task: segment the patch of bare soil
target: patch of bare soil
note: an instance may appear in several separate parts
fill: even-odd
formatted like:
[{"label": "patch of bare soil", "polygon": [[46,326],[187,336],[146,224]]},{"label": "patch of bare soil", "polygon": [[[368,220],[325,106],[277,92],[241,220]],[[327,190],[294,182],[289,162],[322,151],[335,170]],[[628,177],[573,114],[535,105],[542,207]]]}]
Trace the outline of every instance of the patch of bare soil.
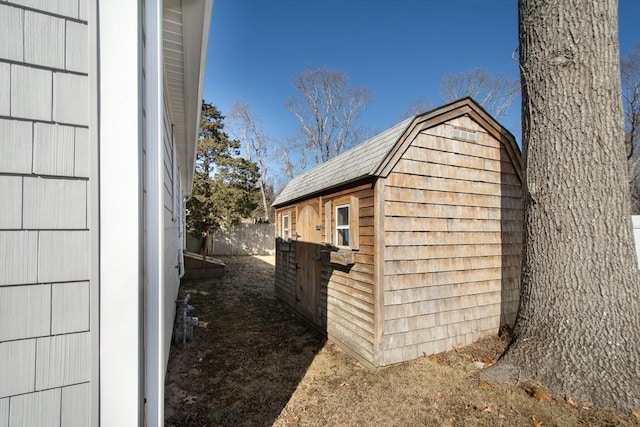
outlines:
[{"label": "patch of bare soil", "polygon": [[201,323],[194,329],[194,341],[172,346],[166,380],[165,414],[167,426],[488,426],[640,426],[640,414],[624,414],[573,401],[570,397],[554,398],[537,384],[510,385],[490,383],[480,378],[481,365],[490,366],[504,350],[506,342],[495,336],[466,347],[374,371],[364,367],[333,344],[325,342],[287,311],[275,298],[273,257],[226,257],[227,271],[224,277],[205,281],[183,283],[181,296],[189,292]]}]

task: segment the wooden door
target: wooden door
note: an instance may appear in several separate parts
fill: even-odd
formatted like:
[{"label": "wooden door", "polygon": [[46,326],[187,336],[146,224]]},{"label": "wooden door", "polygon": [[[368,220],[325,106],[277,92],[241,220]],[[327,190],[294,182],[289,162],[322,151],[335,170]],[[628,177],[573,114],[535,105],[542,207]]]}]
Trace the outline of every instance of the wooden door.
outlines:
[{"label": "wooden door", "polygon": [[296,224],[297,239],[296,244],[297,275],[296,280],[296,309],[309,320],[321,327],[320,286],[320,259],[321,239],[319,227],[320,221],[318,206],[314,205],[306,205],[298,213]]}]

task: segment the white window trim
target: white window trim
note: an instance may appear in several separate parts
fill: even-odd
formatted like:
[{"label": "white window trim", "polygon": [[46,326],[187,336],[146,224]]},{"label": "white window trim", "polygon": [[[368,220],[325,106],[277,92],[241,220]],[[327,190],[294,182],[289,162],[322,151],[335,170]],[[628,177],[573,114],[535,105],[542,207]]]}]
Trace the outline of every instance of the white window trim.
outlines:
[{"label": "white window trim", "polygon": [[[286,240],[290,238],[290,224],[289,217],[291,217],[287,214],[283,215],[282,214],[281,231],[282,237],[285,241]],[[287,227],[285,229],[285,218],[287,223]]]},{"label": "white window trim", "polygon": [[[337,205],[335,209],[335,242],[337,247],[344,248],[350,248],[352,236],[351,235],[351,208],[349,204],[343,204],[341,205]],[[338,214],[338,210],[343,208],[347,208],[347,212],[348,216],[346,225],[339,225],[338,222],[339,215]],[[339,245],[338,242],[340,241],[338,232],[340,230],[348,230],[349,240],[347,245]]]}]

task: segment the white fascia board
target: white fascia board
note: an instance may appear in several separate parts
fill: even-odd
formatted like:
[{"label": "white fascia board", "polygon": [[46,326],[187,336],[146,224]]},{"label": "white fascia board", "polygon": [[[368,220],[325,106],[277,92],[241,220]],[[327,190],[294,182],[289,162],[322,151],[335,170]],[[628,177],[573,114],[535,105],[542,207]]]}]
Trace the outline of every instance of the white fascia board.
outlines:
[{"label": "white fascia board", "polygon": [[141,214],[142,210],[141,129],[141,79],[140,60],[141,36],[140,21],[141,8],[139,2],[122,2],[102,1],[98,3],[99,29],[98,39],[99,47],[99,160],[100,241],[100,426],[142,425],[143,418],[142,379],[142,324],[143,300],[142,277],[142,231]]}]

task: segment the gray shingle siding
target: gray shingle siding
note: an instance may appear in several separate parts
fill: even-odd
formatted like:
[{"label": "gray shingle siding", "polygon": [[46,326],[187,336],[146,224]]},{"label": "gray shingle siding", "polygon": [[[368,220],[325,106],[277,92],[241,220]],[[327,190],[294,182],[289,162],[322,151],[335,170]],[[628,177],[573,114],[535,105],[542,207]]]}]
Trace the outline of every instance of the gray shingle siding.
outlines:
[{"label": "gray shingle siding", "polygon": [[90,299],[90,263],[89,184],[94,177],[90,176],[88,42],[88,24],[78,14],[87,7],[84,0],[15,0],[10,3],[0,3],[0,198],[2,202],[0,209],[0,426],[63,425],[88,425],[91,362]]}]

